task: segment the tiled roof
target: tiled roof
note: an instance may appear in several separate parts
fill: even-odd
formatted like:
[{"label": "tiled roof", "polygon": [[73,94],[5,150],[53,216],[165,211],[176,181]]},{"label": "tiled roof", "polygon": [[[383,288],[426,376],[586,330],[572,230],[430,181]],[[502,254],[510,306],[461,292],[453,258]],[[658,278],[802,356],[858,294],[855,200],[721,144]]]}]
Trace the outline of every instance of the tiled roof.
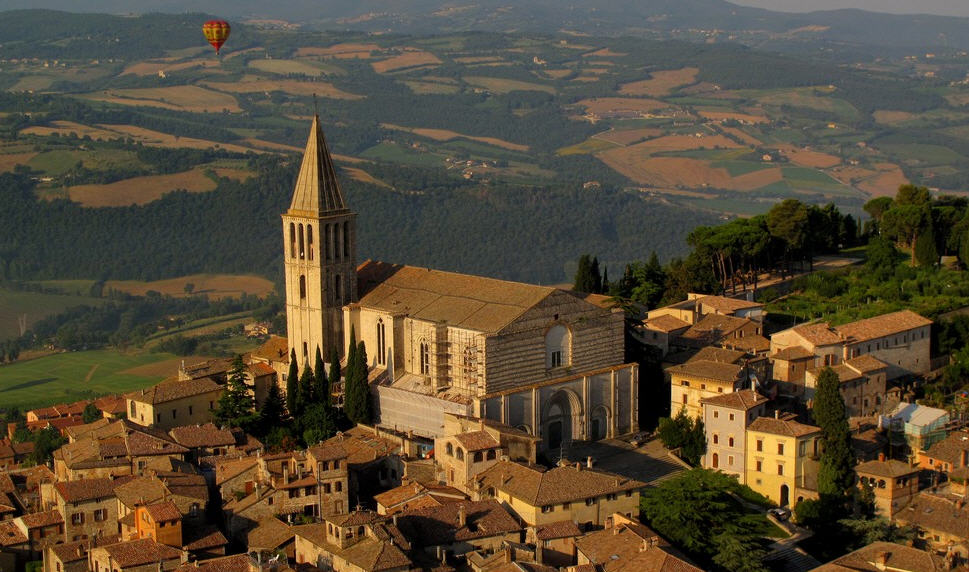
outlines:
[{"label": "tiled roof", "polygon": [[55,510],[44,511],[46,512],[30,513],[18,517],[28,529],[50,526],[64,522],[63,518],[59,511]]},{"label": "tiled roof", "polygon": [[577,549],[592,562],[600,565],[605,572],[703,572],[701,569],[672,553],[669,547],[656,535],[645,526],[622,524],[615,528],[595,532],[582,537],[575,541]]},{"label": "tiled roof", "polygon": [[683,345],[691,345],[695,347],[716,343],[748,324],[753,322],[749,319],[715,314],[708,314],[680,335],[676,343]]},{"label": "tiled roof", "polygon": [[248,365],[247,367],[250,373],[257,377],[265,375],[275,375],[276,373],[275,369],[274,369],[267,364],[262,362],[256,362]]},{"label": "tiled roof", "polygon": [[857,371],[842,363],[830,366],[823,366],[809,369],[808,372],[814,376],[817,377],[823,369],[827,367],[833,370],[838,377],[840,383],[845,383],[856,380],[861,379],[862,375]]},{"label": "tiled roof", "polygon": [[496,333],[553,293],[555,288],[520,283],[416,267],[366,261],[358,267],[358,282],[361,294],[359,306],[408,315],[417,319],[438,323],[445,322],[452,326],[487,333]]},{"label": "tiled roof", "polygon": [[257,457],[245,457],[243,458],[217,461],[216,466],[216,484],[220,485],[250,469],[257,467],[259,463]]},{"label": "tiled roof", "polygon": [[219,529],[213,525],[209,525],[198,527],[183,525],[183,539],[184,549],[190,551],[204,550],[227,545],[228,541]]},{"label": "tiled roof", "polygon": [[547,540],[580,536],[582,533],[577,524],[571,520],[566,520],[537,526],[535,532],[536,538],[540,540]]},{"label": "tiled roof", "polygon": [[546,470],[541,468],[508,461],[501,461],[481,473],[477,478],[485,488],[493,487],[519,499],[533,506],[541,506],[583,500],[587,498],[637,490],[646,486],[644,483],[614,474],[573,465],[565,465]]},{"label": "tiled roof", "polygon": [[212,423],[174,427],[168,433],[176,443],[188,448],[211,447],[229,446],[236,444],[236,439],[232,432],[226,428],[220,428]]},{"label": "tiled roof", "polygon": [[213,392],[221,391],[222,387],[210,378],[200,378],[181,381],[177,380],[164,381],[150,388],[126,394],[126,397],[134,401],[150,404],[159,404]]},{"label": "tiled roof", "polygon": [[845,363],[852,368],[862,373],[869,373],[885,369],[889,366],[886,363],[869,354],[864,354],[846,361]]},{"label": "tiled roof", "polygon": [[934,495],[927,491],[923,491],[911,500],[907,507],[896,513],[896,518],[900,521],[910,525],[916,525],[929,531],[938,531],[964,539],[969,539],[969,509],[964,504],[960,507],[955,503],[945,498]]},{"label": "tiled roof", "polygon": [[909,310],[895,312],[861,320],[835,327],[836,331],[842,335],[850,342],[861,342],[892,335],[932,324],[932,321]]},{"label": "tiled roof", "polygon": [[729,364],[737,364],[741,362],[745,355],[743,351],[734,350],[712,346],[706,346],[697,351],[691,358],[687,360],[687,363],[695,361],[710,361]]},{"label": "tiled roof", "polygon": [[793,420],[783,419],[779,419],[771,417],[759,417],[748,426],[748,431],[755,431],[778,435],[798,437],[820,432],[820,428],[800,423]]},{"label": "tiled roof", "polygon": [[124,397],[119,395],[110,395],[99,398],[94,401],[95,406],[102,411],[111,414],[118,414],[126,411],[126,401]]},{"label": "tiled roof", "polygon": [[293,539],[295,534],[291,527],[274,517],[270,516],[260,521],[257,526],[248,532],[247,543],[250,550],[273,550]]},{"label": "tiled roof", "polygon": [[815,358],[815,354],[800,346],[795,345],[783,349],[775,353],[770,356],[771,359],[788,361]]},{"label": "tiled roof", "polygon": [[415,482],[399,486],[374,496],[374,500],[379,504],[385,507],[391,507],[421,495],[426,494],[427,490],[422,484]]},{"label": "tiled roof", "polygon": [[[62,544],[56,544],[50,547],[61,562],[65,564],[86,559],[87,557],[90,540]],[[120,533],[107,536],[96,536],[94,540],[94,546],[101,546],[118,543],[121,538]]]},{"label": "tiled roof", "polygon": [[319,444],[312,446],[307,449],[308,454],[312,456],[317,462],[348,458],[349,454],[346,449],[341,443],[330,440]]},{"label": "tiled roof", "polygon": [[133,508],[136,505],[145,502],[153,502],[163,498],[168,492],[165,484],[160,480],[147,477],[138,477],[129,482],[115,487],[114,492],[121,503],[129,508]]},{"label": "tiled roof", "polygon": [[101,499],[115,496],[114,490],[115,484],[111,479],[105,478],[97,478],[93,479],[84,479],[72,481],[61,481],[53,484],[61,497],[67,502],[81,502],[94,499]]},{"label": "tiled roof", "polygon": [[654,318],[650,318],[644,321],[644,324],[648,329],[660,331],[668,333],[681,329],[686,329],[690,327],[690,323],[686,322],[668,314],[664,314]]},{"label": "tiled roof", "polygon": [[952,467],[962,464],[962,457],[965,452],[969,450],[969,431],[954,431],[944,439],[934,444],[924,453],[933,459],[948,462]]},{"label": "tiled roof", "polygon": [[729,393],[719,394],[715,396],[702,398],[700,403],[746,411],[756,406],[768,401],[768,399],[753,390],[748,389]]},{"label": "tiled roof", "polygon": [[150,538],[146,538],[98,547],[93,550],[105,550],[120,567],[124,568],[144,565],[166,560],[181,559],[182,551],[156,542]]},{"label": "tiled roof", "polygon": [[721,296],[709,295],[695,299],[698,305],[708,306],[720,312],[731,313],[744,309],[763,307],[762,303]]},{"label": "tiled roof", "polygon": [[157,522],[179,520],[181,519],[181,514],[177,506],[171,501],[167,501],[159,503],[151,504],[146,507],[147,512],[151,517],[153,521]]},{"label": "tiled roof", "polygon": [[348,453],[347,462],[351,465],[363,465],[400,452],[400,445],[392,440],[376,436],[371,429],[360,426],[356,426],[324,442],[324,445],[337,444],[343,447]]},{"label": "tiled roof", "polygon": [[258,357],[274,361],[279,361],[285,363],[289,363],[290,354],[288,346],[288,338],[277,336],[273,336],[256,349],[251,352],[252,356]]},{"label": "tiled roof", "polygon": [[27,543],[27,537],[21,530],[12,520],[0,521],[0,546],[12,546]]},{"label": "tiled roof", "polygon": [[251,560],[249,554],[238,554],[229,556],[185,563],[176,568],[173,572],[250,572],[251,568],[250,564]]},{"label": "tiled roof", "polygon": [[814,346],[821,346],[837,344],[841,344],[841,338],[837,333],[833,331],[827,323],[820,322],[818,323],[812,323],[794,327],[791,329]]},{"label": "tiled roof", "polygon": [[371,510],[363,509],[365,510],[357,510],[347,514],[333,515],[325,517],[326,521],[340,527],[359,526],[381,521],[387,518]]},{"label": "tiled roof", "polygon": [[753,334],[738,338],[731,338],[722,340],[721,344],[734,349],[740,349],[751,354],[758,354],[768,352],[770,348],[770,340],[759,334]]},{"label": "tiled roof", "polygon": [[500,443],[489,433],[485,431],[472,431],[456,435],[455,439],[464,446],[467,451],[471,452],[500,447]]},{"label": "tiled roof", "polygon": [[918,473],[920,468],[897,460],[876,461],[862,463],[855,467],[855,472],[860,475],[862,474],[893,478]]},{"label": "tiled roof", "polygon": [[949,569],[942,558],[932,553],[916,548],[894,543],[879,541],[863,547],[812,570],[812,572],[881,572],[888,570],[895,572],[941,572]]},{"label": "tiled roof", "polygon": [[732,382],[738,380],[743,369],[741,365],[716,362],[708,360],[696,360],[680,365],[674,366],[667,368],[667,372],[674,375],[681,375],[687,377],[709,379],[724,382]]},{"label": "tiled roof", "polygon": [[74,441],[63,446],[54,453],[55,459],[63,460],[69,468],[82,468],[88,466],[100,466],[100,462],[115,459],[124,464],[128,463],[128,457],[133,456],[181,455],[188,452],[186,448],[172,442],[167,435],[157,434],[149,428],[141,427],[124,420],[111,420],[105,419],[80,427],[73,437]]},{"label": "tiled roof", "polygon": [[[400,530],[413,544],[424,546],[437,546],[497,536],[522,530],[521,525],[494,499],[479,502],[465,501],[445,504],[441,506],[399,513],[397,522]],[[462,510],[465,514],[465,526],[459,525],[459,515]]]},{"label": "tiled roof", "polygon": [[326,542],[325,526],[321,524],[311,524],[293,527],[297,535],[332,554],[353,564],[363,570],[379,572],[384,570],[395,569],[405,567],[410,568],[412,563],[405,553],[400,549],[409,550],[409,544],[401,535],[399,531],[392,524],[377,524],[374,528],[374,538],[368,535],[354,544],[344,549]]}]

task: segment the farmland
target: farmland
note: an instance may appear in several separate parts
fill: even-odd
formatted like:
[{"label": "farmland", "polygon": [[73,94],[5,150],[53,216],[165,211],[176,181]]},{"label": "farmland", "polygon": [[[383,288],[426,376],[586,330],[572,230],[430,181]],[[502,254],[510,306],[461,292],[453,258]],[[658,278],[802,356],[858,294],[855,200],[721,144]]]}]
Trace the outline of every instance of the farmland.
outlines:
[{"label": "farmland", "polygon": [[[238,297],[243,294],[259,296],[264,296],[273,290],[272,282],[262,277],[212,274],[200,274],[156,281],[107,281],[104,287],[139,296],[144,296],[147,292],[152,290],[164,295],[179,297],[190,295],[204,294],[211,299],[218,299],[228,297]],[[185,290],[187,284],[192,284],[193,288],[189,291]]]},{"label": "farmland", "polygon": [[28,328],[42,318],[61,312],[65,309],[81,305],[95,305],[103,303],[103,300],[85,296],[67,295],[13,290],[6,288],[0,288],[0,340],[20,336],[19,319],[25,317]]}]

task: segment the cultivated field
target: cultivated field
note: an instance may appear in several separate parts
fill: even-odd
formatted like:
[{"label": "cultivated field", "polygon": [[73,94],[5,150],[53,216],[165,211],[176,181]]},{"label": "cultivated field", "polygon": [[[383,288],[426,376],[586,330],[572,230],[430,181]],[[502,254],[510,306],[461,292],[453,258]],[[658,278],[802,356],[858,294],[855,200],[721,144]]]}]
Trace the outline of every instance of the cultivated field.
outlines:
[{"label": "cultivated field", "polygon": [[513,91],[541,91],[552,94],[557,93],[554,87],[547,85],[510,79],[478,76],[468,76],[463,78],[468,84],[486,89],[492,92],[501,94]]},{"label": "cultivated field", "polygon": [[21,133],[30,135],[47,136],[57,133],[59,136],[68,135],[73,133],[80,137],[90,136],[94,140],[110,140],[124,137],[122,133],[108,129],[80,124],[75,122],[65,121],[52,121],[49,126],[34,126],[21,130]]},{"label": "cultivated field", "polygon": [[92,184],[75,186],[68,189],[70,199],[86,207],[104,207],[125,206],[135,204],[145,204],[159,199],[166,193],[176,190],[183,190],[191,192],[207,192],[215,189],[217,185],[213,179],[205,175],[201,167],[186,172],[164,175],[144,176],[131,178],[108,184]]},{"label": "cultivated field", "polygon": [[136,75],[141,76],[156,75],[160,72],[168,73],[173,72],[196,68],[206,68],[207,72],[228,73],[221,69],[221,62],[214,60],[199,60],[175,63],[165,61],[151,60],[137,63],[129,66],[123,71],[121,75]]},{"label": "cultivated field", "polygon": [[135,126],[125,125],[100,125],[99,127],[113,131],[149,146],[168,147],[180,147],[200,149],[213,148],[222,148],[234,152],[244,153],[252,149],[243,146],[185,137],[174,136],[169,134]]},{"label": "cultivated field", "polygon": [[67,352],[0,366],[0,402],[6,407],[18,406],[22,408],[68,402],[96,395],[127,392],[149,386],[161,380],[165,375],[142,375],[125,372],[132,368],[173,358],[172,354],[158,353],[120,353],[111,349],[79,352]]},{"label": "cultivated field", "polygon": [[[0,288],[0,340],[7,339],[20,336],[19,325],[19,320],[25,313],[28,327],[45,317],[62,312],[68,308],[81,305],[99,305],[103,303],[101,299],[84,296],[78,296],[19,291]],[[0,396],[0,404],[4,400]]]},{"label": "cultivated field", "polygon": [[838,157],[824,153],[792,146],[783,146],[778,146],[779,151],[789,158],[790,162],[800,165],[813,168],[820,168],[824,169],[834,167],[841,164],[842,160]]},{"label": "cultivated field", "polygon": [[391,124],[381,124],[382,127],[397,130],[409,132],[438,141],[448,141],[460,138],[479,142],[515,151],[526,152],[529,150],[529,146],[513,143],[496,138],[471,136],[448,130],[441,129],[421,128],[411,128],[399,126]]},{"label": "cultivated field", "polygon": [[662,130],[654,128],[644,128],[640,129],[633,129],[616,131],[612,130],[593,136],[598,139],[624,146],[641,142],[646,139],[658,137],[664,134]]},{"label": "cultivated field", "polygon": [[913,113],[903,111],[883,110],[878,110],[872,113],[876,122],[889,125],[893,125],[907,121],[916,117]]},{"label": "cultivated field", "polygon": [[413,81],[410,80],[402,82],[416,94],[420,95],[429,94],[453,94],[459,92],[461,88],[457,85],[453,85],[433,82],[419,81]]},{"label": "cultivated field", "polygon": [[328,82],[287,80],[269,80],[253,79],[248,81],[232,82],[201,82],[206,86],[216,90],[234,93],[269,93],[278,91],[294,95],[303,96],[317,95],[321,97],[335,99],[361,99],[365,96],[348,93],[337,88]]},{"label": "cultivated field", "polygon": [[688,67],[677,70],[669,70],[652,72],[650,79],[633,82],[622,85],[619,91],[622,95],[658,97],[668,95],[676,88],[695,83],[699,68]]},{"label": "cultivated field", "polygon": [[384,60],[374,62],[371,64],[374,70],[379,73],[386,73],[404,69],[427,66],[433,66],[441,64],[443,62],[433,54],[422,50],[405,49],[404,53]]},{"label": "cultivated field", "polygon": [[714,111],[698,111],[699,115],[704,118],[716,121],[731,120],[737,120],[737,121],[757,124],[770,122],[769,118],[763,115],[756,115],[732,112]]},{"label": "cultivated field", "polygon": [[293,60],[269,59],[255,59],[248,62],[249,67],[265,72],[282,75],[295,74],[299,74],[311,76],[318,76],[325,72],[319,67],[301,61]]},{"label": "cultivated field", "polygon": [[38,154],[35,151],[30,153],[14,153],[0,154],[0,172],[7,172],[12,171],[17,164],[25,165]]},{"label": "cultivated field", "polygon": [[340,59],[368,59],[372,57],[373,52],[378,52],[382,49],[377,44],[355,43],[344,43],[326,47],[301,47],[296,50],[296,57],[310,56],[329,57]]},{"label": "cultivated field", "polygon": [[600,114],[612,112],[637,112],[644,113],[662,109],[671,108],[669,104],[658,100],[652,99],[622,98],[616,97],[603,97],[599,98],[591,98],[578,101],[577,105],[585,107],[589,113],[593,113]]},{"label": "cultivated field", "polygon": [[886,196],[893,197],[897,194],[898,187],[910,183],[898,166],[890,163],[881,163],[876,166],[880,173],[859,183],[855,186],[873,197]]},{"label": "cultivated field", "polygon": [[189,283],[194,284],[193,294],[205,294],[211,299],[218,299],[232,297],[239,298],[243,292],[250,295],[264,296],[270,293],[274,286],[272,282],[262,277],[218,274],[199,274],[149,282],[141,281],[122,281],[112,280],[105,283],[105,288],[111,288],[134,295],[143,296],[150,290],[176,297],[183,297],[188,295],[185,291],[185,285]]},{"label": "cultivated field", "polygon": [[232,112],[238,112],[242,111],[234,97],[225,93],[218,92],[191,85],[170,87],[126,89],[112,89],[100,92],[91,93],[81,96],[88,99],[124,105],[156,107],[174,110],[192,112],[221,112],[225,110]]},{"label": "cultivated field", "polygon": [[343,167],[342,171],[348,175],[352,179],[366,183],[372,184],[386,188],[392,188],[389,184],[374,177],[362,169],[350,167]]}]

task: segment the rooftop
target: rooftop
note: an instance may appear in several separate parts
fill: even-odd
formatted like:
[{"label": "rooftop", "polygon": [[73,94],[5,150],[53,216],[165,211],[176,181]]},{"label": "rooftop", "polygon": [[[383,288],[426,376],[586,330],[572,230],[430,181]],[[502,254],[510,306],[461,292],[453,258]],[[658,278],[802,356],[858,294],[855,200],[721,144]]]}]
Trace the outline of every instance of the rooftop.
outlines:
[{"label": "rooftop", "polygon": [[932,321],[909,310],[903,310],[882,315],[845,324],[834,328],[837,332],[845,337],[847,341],[856,343],[889,336],[932,324]]},{"label": "rooftop", "polygon": [[90,500],[108,498],[115,496],[114,490],[115,484],[111,479],[105,478],[97,478],[93,479],[85,479],[70,481],[60,481],[55,483],[54,486],[61,498],[70,503],[82,502]]},{"label": "rooftop", "polygon": [[644,320],[644,325],[649,329],[668,333],[682,329],[686,329],[690,327],[690,323],[686,322],[668,314],[664,314],[650,319]]},{"label": "rooftop", "polygon": [[156,542],[152,539],[146,538],[102,546],[91,551],[105,550],[119,567],[125,568],[155,563],[166,560],[180,559],[183,551]]},{"label": "rooftop", "polygon": [[672,375],[680,375],[685,377],[700,378],[730,383],[734,382],[740,379],[743,366],[735,364],[724,363],[707,360],[695,360],[683,364],[670,367],[666,370]]},{"label": "rooftop", "polygon": [[213,392],[221,391],[222,387],[210,378],[191,379],[182,381],[178,380],[163,381],[150,388],[125,394],[128,399],[142,403],[151,404],[159,404]]},{"label": "rooftop", "polygon": [[[477,501],[465,501],[444,504],[440,506],[399,513],[398,526],[401,532],[413,543],[424,546],[432,546],[443,545],[502,535],[519,531],[523,528],[496,500]],[[459,525],[459,515],[463,511],[465,515],[465,526]]]},{"label": "rooftop", "polygon": [[813,353],[800,346],[790,346],[792,347],[785,348],[771,355],[771,359],[788,361],[806,359],[811,359],[815,357]]},{"label": "rooftop", "polygon": [[780,419],[772,417],[757,417],[748,427],[748,431],[754,431],[778,435],[798,437],[819,433],[821,429],[817,427],[800,423],[791,419]]},{"label": "rooftop", "polygon": [[895,478],[902,476],[915,474],[919,472],[919,468],[897,460],[876,461],[862,463],[855,467],[855,472],[859,474],[873,475],[883,477]]},{"label": "rooftop", "polygon": [[791,329],[814,346],[821,346],[839,344],[843,341],[840,336],[830,328],[829,324],[822,322],[818,322],[796,326]]},{"label": "rooftop", "polygon": [[924,453],[935,460],[940,460],[948,463],[953,467],[960,464],[963,456],[969,449],[969,431],[954,431],[948,435],[945,439],[935,443]]},{"label": "rooftop", "polygon": [[838,558],[813,570],[812,572],[882,572],[886,570],[891,570],[895,572],[941,572],[948,569],[940,556],[916,548],[894,543],[880,541],[861,548]]},{"label": "rooftop", "polygon": [[226,428],[221,428],[212,423],[211,423],[175,427],[169,431],[169,434],[176,443],[188,448],[210,447],[231,446],[236,444],[236,439],[232,431]]},{"label": "rooftop", "polygon": [[645,483],[615,474],[574,465],[564,465],[546,470],[542,467],[507,461],[500,461],[476,477],[484,488],[491,487],[500,490],[533,506],[541,506],[583,500],[587,498],[636,490],[646,487]]},{"label": "rooftop", "polygon": [[726,407],[732,409],[747,411],[761,404],[766,403],[768,399],[753,390],[747,389],[734,392],[721,394],[711,397],[702,398],[701,403],[719,407]]}]

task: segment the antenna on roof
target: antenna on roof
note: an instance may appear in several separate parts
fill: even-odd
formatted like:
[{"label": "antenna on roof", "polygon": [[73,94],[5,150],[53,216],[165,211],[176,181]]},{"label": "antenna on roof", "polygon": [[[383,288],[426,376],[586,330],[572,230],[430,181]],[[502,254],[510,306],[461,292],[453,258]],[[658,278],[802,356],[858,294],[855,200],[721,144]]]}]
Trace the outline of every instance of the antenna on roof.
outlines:
[{"label": "antenna on roof", "polygon": [[314,91],[313,95],[314,109],[314,113],[317,118],[319,116],[318,103],[317,95]]}]

